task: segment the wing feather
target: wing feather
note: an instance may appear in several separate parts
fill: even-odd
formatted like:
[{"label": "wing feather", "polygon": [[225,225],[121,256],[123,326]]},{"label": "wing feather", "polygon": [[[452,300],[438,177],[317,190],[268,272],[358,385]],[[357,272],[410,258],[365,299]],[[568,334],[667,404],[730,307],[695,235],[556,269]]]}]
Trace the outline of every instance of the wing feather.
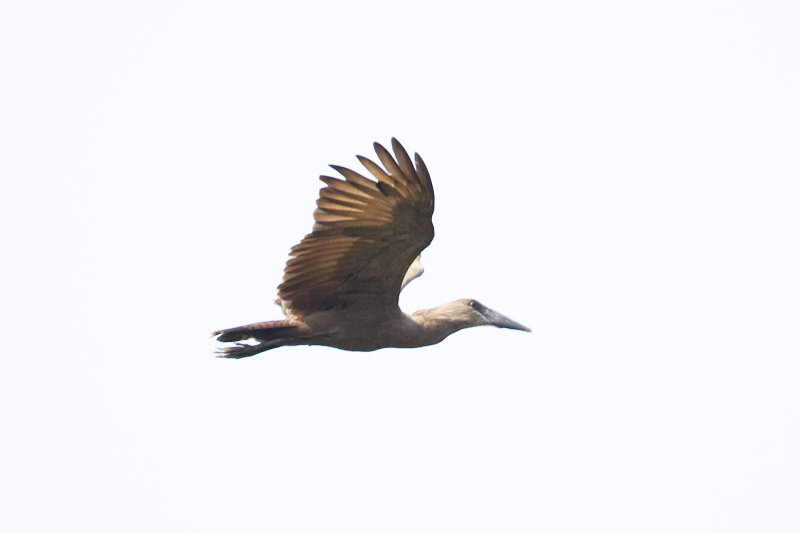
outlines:
[{"label": "wing feather", "polygon": [[[379,158],[390,175],[398,182],[402,182],[409,183],[413,176],[404,176],[400,168],[397,163],[388,151],[383,146],[378,143],[374,143],[375,150]],[[402,176],[404,179],[400,179]]]},{"label": "wing feather", "polygon": [[378,181],[380,183],[394,184],[395,180],[390,177],[381,167],[369,159],[363,156],[358,155],[357,157],[362,164]]},{"label": "wing feather", "polygon": [[419,184],[419,179],[409,156],[405,149],[402,146],[396,139],[392,139],[392,146],[396,156],[397,162],[403,175],[411,178]]}]

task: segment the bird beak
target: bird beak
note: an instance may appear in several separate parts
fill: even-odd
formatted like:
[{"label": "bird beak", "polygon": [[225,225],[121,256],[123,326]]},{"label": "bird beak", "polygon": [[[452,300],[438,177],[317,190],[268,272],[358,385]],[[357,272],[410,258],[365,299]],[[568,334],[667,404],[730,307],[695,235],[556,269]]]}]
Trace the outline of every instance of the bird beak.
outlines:
[{"label": "bird beak", "polygon": [[487,309],[485,315],[491,325],[501,328],[513,329],[522,331],[531,332],[530,328],[527,327],[491,309]]}]

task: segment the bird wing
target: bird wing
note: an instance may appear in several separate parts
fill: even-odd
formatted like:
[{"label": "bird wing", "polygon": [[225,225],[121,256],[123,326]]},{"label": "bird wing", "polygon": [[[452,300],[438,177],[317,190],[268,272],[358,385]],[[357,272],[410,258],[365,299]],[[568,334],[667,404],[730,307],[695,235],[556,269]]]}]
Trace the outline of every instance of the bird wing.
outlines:
[{"label": "bird wing", "polygon": [[407,270],[401,285],[401,291],[409,283],[424,273],[424,268],[421,263],[421,256],[417,256]]},{"label": "bird wing", "polygon": [[428,170],[419,155],[415,154],[416,169],[403,146],[393,137],[392,144],[395,158],[380,144],[374,143],[375,150],[385,169],[363,156],[356,156],[376,180],[369,179],[347,168],[331,165],[344,179],[320,176],[326,187],[321,189],[314,216],[315,222],[312,232],[291,250],[278,293],[282,306],[287,315],[304,315],[328,309],[350,307],[396,308],[405,275],[422,250],[433,240],[434,232],[431,218],[434,208],[434,194]]}]

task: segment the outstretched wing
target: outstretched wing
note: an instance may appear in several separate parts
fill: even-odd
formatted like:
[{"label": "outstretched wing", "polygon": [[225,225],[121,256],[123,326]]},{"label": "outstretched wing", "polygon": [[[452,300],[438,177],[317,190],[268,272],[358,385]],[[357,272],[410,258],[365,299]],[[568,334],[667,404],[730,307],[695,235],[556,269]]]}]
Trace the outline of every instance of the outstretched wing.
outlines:
[{"label": "outstretched wing", "polygon": [[302,315],[333,308],[352,307],[376,307],[396,308],[404,277],[413,261],[432,240],[434,233],[431,219],[434,208],[434,194],[428,170],[419,155],[415,154],[416,169],[404,147],[393,137],[392,144],[395,158],[381,144],[375,143],[374,148],[385,169],[365,157],[356,156],[376,180],[369,179],[347,168],[331,165],[344,179],[321,176],[326,185],[321,191],[314,214],[315,223],[313,231],[291,250],[278,295],[285,312],[290,315]]}]

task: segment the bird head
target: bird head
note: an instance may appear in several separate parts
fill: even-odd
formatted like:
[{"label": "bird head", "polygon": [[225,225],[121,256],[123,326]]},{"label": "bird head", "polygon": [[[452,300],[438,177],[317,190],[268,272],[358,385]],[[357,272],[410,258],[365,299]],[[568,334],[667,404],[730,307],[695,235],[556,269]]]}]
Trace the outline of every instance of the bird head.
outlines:
[{"label": "bird head", "polygon": [[437,308],[437,314],[444,316],[448,321],[461,323],[461,327],[468,327],[486,325],[490,325],[501,328],[513,329],[530,332],[529,328],[489,308],[474,299],[460,299]]}]

